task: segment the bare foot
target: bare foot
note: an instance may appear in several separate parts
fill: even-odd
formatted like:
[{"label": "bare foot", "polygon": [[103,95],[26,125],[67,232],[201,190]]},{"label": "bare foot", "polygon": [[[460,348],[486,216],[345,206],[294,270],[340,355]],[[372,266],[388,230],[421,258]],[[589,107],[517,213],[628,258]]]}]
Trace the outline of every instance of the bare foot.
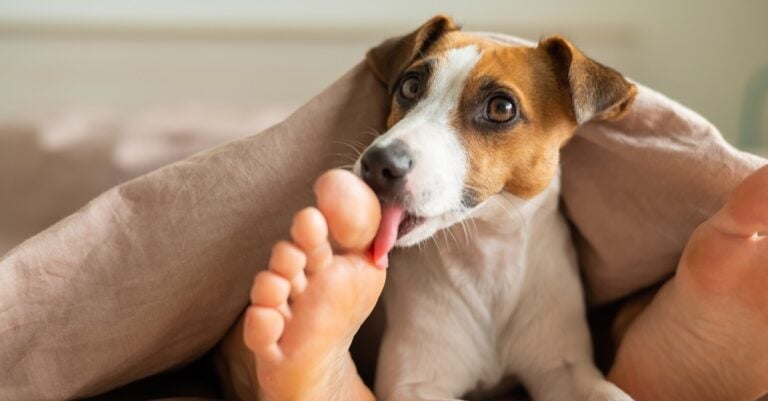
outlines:
[{"label": "bare foot", "polygon": [[768,265],[768,176],[768,167],[763,167],[744,181],[732,194],[727,205],[695,230],[687,245],[675,276],[659,292],[650,304],[628,328],[619,348],[616,361],[609,378],[638,400],[681,400],[712,401],[735,400],[754,401],[768,391]]},{"label": "bare foot", "polygon": [[[316,181],[315,188],[318,208],[306,208],[295,215],[291,229],[292,242],[280,242],[274,246],[268,270],[259,273],[255,278],[251,293],[251,305],[246,312],[244,341],[256,357],[257,373],[263,396],[269,401],[355,401],[374,400],[372,393],[361,381],[348,351],[353,337],[374,306],[382,290],[385,279],[385,270],[373,266],[369,250],[380,220],[380,207],[375,195],[360,179],[346,171],[334,170],[325,174]],[[342,252],[334,254],[328,239],[329,230]]]}]

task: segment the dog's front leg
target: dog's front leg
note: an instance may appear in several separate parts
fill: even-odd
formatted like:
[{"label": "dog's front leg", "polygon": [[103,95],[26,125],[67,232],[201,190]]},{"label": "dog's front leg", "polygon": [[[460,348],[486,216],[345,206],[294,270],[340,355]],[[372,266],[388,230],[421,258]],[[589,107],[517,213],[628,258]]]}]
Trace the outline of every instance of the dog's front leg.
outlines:
[{"label": "dog's front leg", "polygon": [[444,289],[441,290],[428,281],[405,277],[394,269],[390,275],[384,298],[387,315],[387,328],[381,345],[375,388],[378,401],[441,401],[456,400],[477,386],[484,359],[475,347],[477,331],[463,306]]},{"label": "dog's front leg", "polygon": [[471,355],[463,355],[461,345],[457,344],[463,342],[453,333],[437,333],[426,330],[410,330],[409,334],[402,330],[388,330],[382,344],[376,380],[376,391],[377,399],[383,401],[457,401],[477,384],[476,364]]},{"label": "dog's front leg", "polygon": [[[535,280],[522,297],[515,323],[516,327],[508,338],[508,354],[506,358],[512,371],[523,383],[535,401],[633,401],[630,397],[616,386],[606,380],[593,363],[589,330],[587,326],[582,292],[578,276],[575,268],[561,270],[547,279]],[[545,273],[549,267],[541,267],[536,273]]]}]

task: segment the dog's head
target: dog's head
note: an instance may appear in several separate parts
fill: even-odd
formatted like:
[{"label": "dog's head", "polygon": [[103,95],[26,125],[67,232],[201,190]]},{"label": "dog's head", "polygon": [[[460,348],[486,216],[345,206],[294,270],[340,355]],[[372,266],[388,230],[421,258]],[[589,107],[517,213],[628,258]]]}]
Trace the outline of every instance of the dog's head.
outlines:
[{"label": "dog's head", "polygon": [[368,52],[367,59],[376,76],[387,84],[393,99],[385,133],[376,138],[356,162],[354,169],[376,192],[383,204],[382,226],[390,225],[389,235],[398,246],[412,245],[431,236],[438,230],[458,221],[475,207],[493,195],[505,191],[522,198],[530,198],[544,190],[556,174],[560,150],[579,125],[591,120],[615,119],[624,115],[634,100],[637,89],[617,72],[590,59],[560,36],[543,39],[536,47],[513,46],[461,33],[449,17],[436,16],[409,35],[389,40]]}]

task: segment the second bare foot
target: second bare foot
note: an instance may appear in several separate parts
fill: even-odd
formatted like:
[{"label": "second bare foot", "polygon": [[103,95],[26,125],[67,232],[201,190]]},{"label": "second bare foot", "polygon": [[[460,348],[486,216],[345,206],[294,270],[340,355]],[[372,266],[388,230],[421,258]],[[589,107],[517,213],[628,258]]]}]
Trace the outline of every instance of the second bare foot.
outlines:
[{"label": "second bare foot", "polygon": [[696,229],[685,249],[675,276],[660,290],[651,303],[628,328],[619,348],[616,361],[609,377],[638,400],[753,401],[768,391],[768,318],[768,239],[765,235],[768,231],[768,167],[763,167],[744,181],[734,192],[723,209]]}]

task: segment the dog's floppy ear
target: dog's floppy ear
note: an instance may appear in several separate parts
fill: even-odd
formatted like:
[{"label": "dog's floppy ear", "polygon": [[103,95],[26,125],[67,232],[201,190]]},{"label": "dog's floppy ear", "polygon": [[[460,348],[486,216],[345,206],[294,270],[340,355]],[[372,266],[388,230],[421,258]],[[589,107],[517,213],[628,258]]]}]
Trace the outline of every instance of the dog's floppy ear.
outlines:
[{"label": "dog's floppy ear", "polygon": [[634,102],[637,92],[636,86],[630,83],[618,72],[587,57],[568,41],[562,37],[554,36],[540,41],[539,48],[544,50],[551,57],[556,74],[561,83],[570,89],[571,98],[574,115],[577,123],[582,124],[591,120],[614,120],[624,116]]},{"label": "dog's floppy ear", "polygon": [[368,63],[377,77],[387,84],[390,94],[393,90],[401,73],[418,55],[425,52],[446,33],[459,29],[450,17],[438,15],[429,20],[413,32],[404,36],[397,37],[386,40],[379,45],[369,50],[366,57]]}]

